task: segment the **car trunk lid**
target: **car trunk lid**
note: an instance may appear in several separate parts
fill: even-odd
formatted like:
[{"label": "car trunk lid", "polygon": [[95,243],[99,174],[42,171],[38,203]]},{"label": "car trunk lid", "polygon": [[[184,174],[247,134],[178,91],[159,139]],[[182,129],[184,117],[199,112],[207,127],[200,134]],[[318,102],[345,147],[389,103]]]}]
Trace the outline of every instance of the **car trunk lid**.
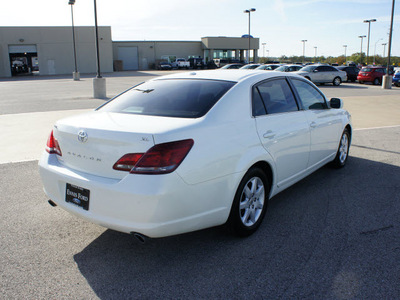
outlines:
[{"label": "car trunk lid", "polygon": [[61,148],[62,156],[57,156],[60,163],[69,168],[75,170],[99,176],[117,179],[121,179],[129,173],[112,169],[114,165],[122,156],[128,153],[144,153],[154,145],[153,133],[162,134],[162,133],[185,124],[185,120],[177,120],[173,118],[165,118],[149,116],[139,116],[135,115],[94,111],[90,113],[61,120],[56,123],[53,132]]}]

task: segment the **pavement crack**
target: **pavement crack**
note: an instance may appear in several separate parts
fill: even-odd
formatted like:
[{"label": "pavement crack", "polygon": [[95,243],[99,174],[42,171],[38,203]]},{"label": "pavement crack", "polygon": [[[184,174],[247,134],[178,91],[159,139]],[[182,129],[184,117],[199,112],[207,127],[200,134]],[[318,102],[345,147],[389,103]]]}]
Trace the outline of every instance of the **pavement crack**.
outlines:
[{"label": "pavement crack", "polygon": [[369,231],[365,231],[360,233],[361,235],[365,235],[374,234],[379,232],[388,230],[394,228],[394,227],[395,226],[392,225],[388,226],[372,230]]}]

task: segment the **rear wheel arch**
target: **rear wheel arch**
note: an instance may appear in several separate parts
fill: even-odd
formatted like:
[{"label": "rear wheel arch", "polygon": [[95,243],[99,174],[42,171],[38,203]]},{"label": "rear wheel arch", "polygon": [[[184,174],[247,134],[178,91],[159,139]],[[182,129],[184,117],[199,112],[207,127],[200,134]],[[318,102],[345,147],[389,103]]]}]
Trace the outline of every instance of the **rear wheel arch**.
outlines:
[{"label": "rear wheel arch", "polygon": [[273,171],[271,166],[268,162],[264,161],[259,161],[250,167],[249,169],[254,168],[258,168],[262,170],[265,174],[267,177],[269,185],[272,191],[273,181]]},{"label": "rear wheel arch", "polygon": [[347,129],[349,133],[349,138],[351,143],[352,137],[352,128],[350,124],[347,124],[345,127],[345,129]]}]

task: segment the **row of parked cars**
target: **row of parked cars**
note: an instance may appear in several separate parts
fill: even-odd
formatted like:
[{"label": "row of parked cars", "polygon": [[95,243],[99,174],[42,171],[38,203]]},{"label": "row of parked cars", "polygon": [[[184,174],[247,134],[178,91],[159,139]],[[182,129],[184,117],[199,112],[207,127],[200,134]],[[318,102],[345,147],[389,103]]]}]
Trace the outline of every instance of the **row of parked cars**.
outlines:
[{"label": "row of parked cars", "polygon": [[343,81],[347,81],[347,73],[336,68],[328,65],[323,65],[319,64],[315,65],[309,65],[305,66],[296,64],[289,65],[273,64],[249,64],[240,66],[240,64],[228,64],[221,68],[224,69],[236,69],[259,70],[274,71],[289,72],[293,72],[306,78],[316,83],[324,84],[327,83],[331,83],[336,86],[340,85]]},{"label": "row of parked cars", "polygon": [[[235,69],[260,70],[288,72],[294,72],[310,80],[315,83],[323,84],[327,83],[331,83],[336,86],[340,85],[343,82],[350,81],[354,83],[357,79],[361,85],[366,82],[370,82],[376,85],[381,85],[383,76],[386,74],[386,67],[370,66],[364,67],[361,69],[355,66],[332,66],[325,64],[314,64],[305,66],[297,64],[288,65],[276,64],[245,64],[235,63],[225,65],[220,69]],[[396,86],[400,86],[400,69],[397,73],[392,70],[388,73],[393,76],[393,84]]]},{"label": "row of parked cars", "polygon": [[[340,85],[343,82],[349,81],[354,82],[357,80],[361,84],[369,81],[375,85],[381,85],[383,76],[386,74],[386,68],[377,66],[368,66],[361,69],[356,66],[332,66],[325,64],[311,64],[307,65],[295,64],[245,64],[238,62],[234,63],[226,64],[220,68],[223,69],[232,69],[259,70],[287,72],[295,72],[315,83],[323,84],[327,83],[331,83],[336,86]],[[206,66],[201,58],[192,58],[187,61],[183,59],[177,58],[175,65],[164,61],[161,61],[158,65],[158,69],[163,70],[179,69],[183,68],[188,69],[205,69],[203,68],[213,69],[218,68],[218,61],[216,64],[213,60],[208,64]],[[388,74],[393,76],[393,84],[396,86],[400,86],[400,72],[396,73],[393,71]]]}]

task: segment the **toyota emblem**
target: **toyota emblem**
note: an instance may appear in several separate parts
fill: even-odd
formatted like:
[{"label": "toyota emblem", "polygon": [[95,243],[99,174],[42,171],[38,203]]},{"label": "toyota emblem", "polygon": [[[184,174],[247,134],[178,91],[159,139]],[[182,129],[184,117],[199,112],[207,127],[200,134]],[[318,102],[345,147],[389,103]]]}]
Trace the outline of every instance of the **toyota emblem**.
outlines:
[{"label": "toyota emblem", "polygon": [[88,137],[87,133],[83,130],[80,130],[78,133],[78,140],[83,143],[87,141]]}]

